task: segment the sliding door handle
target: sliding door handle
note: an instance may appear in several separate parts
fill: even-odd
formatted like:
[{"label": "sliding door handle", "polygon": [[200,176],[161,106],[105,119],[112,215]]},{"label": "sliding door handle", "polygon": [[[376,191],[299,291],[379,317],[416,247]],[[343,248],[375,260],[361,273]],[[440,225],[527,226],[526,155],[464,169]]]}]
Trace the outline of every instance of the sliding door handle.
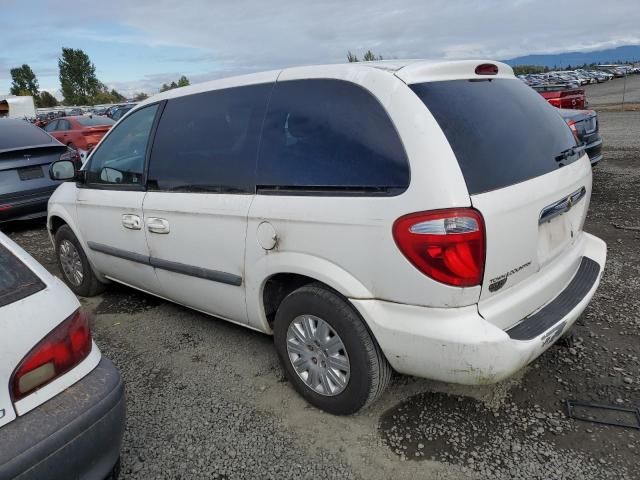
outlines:
[{"label": "sliding door handle", "polygon": [[147,228],[149,232],[159,234],[169,234],[170,230],[169,222],[165,219],[156,217],[149,217],[147,220]]},{"label": "sliding door handle", "polygon": [[123,227],[128,229],[135,230],[141,230],[141,220],[139,216],[130,214],[123,214],[122,217],[122,223]]}]

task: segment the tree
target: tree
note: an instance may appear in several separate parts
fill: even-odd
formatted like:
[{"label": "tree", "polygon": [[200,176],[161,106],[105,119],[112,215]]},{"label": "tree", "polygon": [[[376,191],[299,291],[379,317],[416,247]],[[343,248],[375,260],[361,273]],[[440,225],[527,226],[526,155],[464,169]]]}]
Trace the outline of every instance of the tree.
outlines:
[{"label": "tree", "polygon": [[106,90],[101,90],[94,94],[89,101],[84,103],[94,105],[99,104],[109,104],[117,102],[111,94]]},{"label": "tree", "polygon": [[52,94],[47,91],[41,91],[39,96],[36,100],[37,106],[40,108],[48,108],[58,106],[58,102],[56,98]]},{"label": "tree", "polygon": [[113,99],[113,103],[121,102],[126,101],[126,97],[124,96],[114,89],[112,89],[110,93],[110,94]]},{"label": "tree", "polygon": [[140,102],[149,98],[149,95],[145,93],[138,93],[134,95],[134,98],[136,102]]},{"label": "tree", "polygon": [[541,73],[545,72],[545,67],[541,66],[533,65],[517,65],[512,67],[515,75],[532,74]]},{"label": "tree", "polygon": [[102,85],[98,80],[95,73],[95,66],[91,61],[87,54],[82,50],[62,47],[62,56],[58,61],[61,90],[67,105],[79,105],[88,104],[98,94]]},{"label": "tree", "polygon": [[180,87],[184,87],[190,85],[190,81],[189,80],[186,76],[182,75],[178,81],[177,86]]},{"label": "tree", "polygon": [[174,82],[173,80],[170,84],[163,83],[161,87],[160,88],[160,92],[162,92],[176,88],[182,87],[190,85],[190,81],[189,80],[186,76],[182,75],[176,84],[175,80]]},{"label": "tree", "polygon": [[[381,55],[375,55],[371,50],[367,50],[364,55],[362,61],[372,61],[383,60],[383,56]],[[348,51],[347,54],[347,59],[349,63],[359,62],[360,61],[357,56],[350,51]]]},{"label": "tree", "polygon": [[39,89],[39,85],[36,77],[30,66],[28,64],[24,64],[20,67],[14,68],[10,70],[12,81],[10,92],[13,95],[32,95],[35,99],[38,95]]},{"label": "tree", "polygon": [[367,50],[363,57],[363,61],[370,61],[383,60],[382,54],[377,56],[370,50]]}]

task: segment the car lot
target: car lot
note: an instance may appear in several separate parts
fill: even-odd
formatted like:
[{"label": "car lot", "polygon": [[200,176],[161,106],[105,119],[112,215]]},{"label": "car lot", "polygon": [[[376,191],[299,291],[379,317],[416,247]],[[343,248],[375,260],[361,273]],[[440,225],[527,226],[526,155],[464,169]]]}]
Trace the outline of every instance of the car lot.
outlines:
[{"label": "car lot", "polygon": [[[601,133],[605,142],[605,161],[595,169],[592,202],[586,229],[607,241],[610,253],[603,282],[576,329],[577,342],[570,348],[556,346],[513,379],[496,386],[462,387],[398,376],[379,403],[355,417],[333,417],[309,407],[284,380],[270,338],[122,287],[112,287],[99,297],[83,302],[96,313],[93,328],[97,344],[119,367],[127,386],[128,422],[122,455],[124,478],[438,478],[633,478],[640,453],[640,432],[567,420],[563,403],[568,398],[625,406],[640,404],[640,346],[638,330],[640,326],[640,253],[637,248],[640,237],[640,170],[638,166],[640,112],[599,112]],[[54,273],[60,275],[42,222],[7,226],[12,237]],[[591,107],[597,108],[598,89],[623,82],[616,80],[591,87],[595,93],[588,92]]]}]

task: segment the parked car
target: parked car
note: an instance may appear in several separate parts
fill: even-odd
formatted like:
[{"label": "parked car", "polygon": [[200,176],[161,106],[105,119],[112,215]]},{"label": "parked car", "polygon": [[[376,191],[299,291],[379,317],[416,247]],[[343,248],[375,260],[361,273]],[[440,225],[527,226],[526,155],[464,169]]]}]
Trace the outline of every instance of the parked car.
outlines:
[{"label": "parked car", "polygon": [[602,140],[599,134],[599,126],[596,112],[592,110],[580,110],[558,109],[558,111],[568,124],[577,140],[585,149],[593,166],[600,162],[603,158],[602,149]]},{"label": "parked car", "polygon": [[45,130],[62,143],[75,150],[81,150],[90,151],[102,138],[108,131],[115,122],[115,121],[109,118],[101,116],[75,116],[51,121],[45,126]]},{"label": "parked car", "polygon": [[26,121],[13,119],[1,119],[0,124],[0,221],[31,219],[46,216],[47,201],[60,182],[49,179],[48,168],[52,162],[61,159],[68,159],[80,165],[77,155],[40,128]]},{"label": "parked car", "polygon": [[65,113],[66,116],[76,116],[83,115],[84,111],[80,108],[72,108],[65,111]]},{"label": "parked car", "polygon": [[120,104],[118,105],[114,105],[106,109],[106,116],[111,117],[112,117],[113,113],[120,108],[124,107],[127,105],[125,104]]},{"label": "parked car", "polygon": [[132,109],[133,109],[135,105],[126,105],[128,106],[121,107],[117,109],[112,113],[111,117],[114,121],[118,121],[121,118],[128,112]]},{"label": "parked car", "polygon": [[[87,315],[83,312],[75,295],[59,280],[48,272],[9,238],[0,233],[0,317],[3,323],[0,344],[0,479],[55,479],[117,478],[120,450],[125,424],[125,403],[123,383],[114,365],[102,355],[92,339]],[[79,259],[71,256],[73,246],[67,238],[69,266]]]},{"label": "parked car", "polygon": [[60,229],[73,240],[82,261],[75,266],[82,281],[67,283],[78,295],[92,295],[107,281],[119,282],[274,336],[274,344],[292,386],[313,405],[335,414],[351,414],[375,400],[387,386],[392,371],[463,384],[485,384],[503,380],[533,360],[570,329],[592,297],[600,281],[606,258],[606,243],[583,231],[593,179],[588,156],[579,150],[570,128],[549,104],[515,77],[504,63],[468,61],[449,62],[395,61],[300,67],[215,81],[164,92],[138,105],[109,132],[78,173],[65,160],[52,165],[53,177],[66,180],[49,202],[48,229],[60,254]]},{"label": "parked car", "polygon": [[543,85],[531,87],[535,90],[553,106],[558,108],[575,109],[584,109],[586,105],[586,97],[584,89],[572,88],[568,88],[564,85]]}]

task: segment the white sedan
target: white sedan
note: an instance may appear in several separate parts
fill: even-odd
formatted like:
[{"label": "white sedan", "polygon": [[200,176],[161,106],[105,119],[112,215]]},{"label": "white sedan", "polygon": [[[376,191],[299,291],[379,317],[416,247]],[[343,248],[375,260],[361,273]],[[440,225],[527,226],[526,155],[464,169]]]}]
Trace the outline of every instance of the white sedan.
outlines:
[{"label": "white sedan", "polygon": [[92,339],[88,320],[75,296],[62,282],[47,271],[10,239],[0,232],[0,479],[25,479],[58,478],[62,479],[115,478],[119,470],[119,457],[125,423],[125,406],[124,387],[118,371],[110,361],[103,357]]}]

